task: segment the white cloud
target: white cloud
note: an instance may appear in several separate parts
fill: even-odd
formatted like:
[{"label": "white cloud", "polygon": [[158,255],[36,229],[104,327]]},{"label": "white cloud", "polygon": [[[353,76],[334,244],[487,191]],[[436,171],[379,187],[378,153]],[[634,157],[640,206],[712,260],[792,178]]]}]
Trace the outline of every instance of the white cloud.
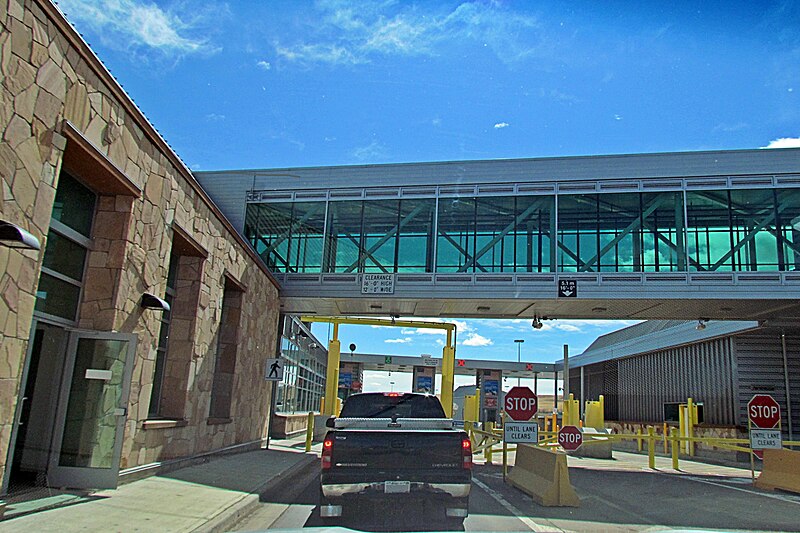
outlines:
[{"label": "white cloud", "polygon": [[800,148],[800,138],[792,138],[789,137],[785,138],[778,138],[773,140],[766,146],[761,148]]},{"label": "white cloud", "polygon": [[412,339],[410,337],[406,337],[404,338],[388,339],[383,342],[390,343],[396,343],[400,344],[411,343]]},{"label": "white cloud", "polygon": [[128,50],[143,48],[161,51],[164,55],[171,57],[194,53],[212,53],[220,50],[210,44],[207,38],[194,35],[206,34],[211,21],[212,11],[217,19],[220,14],[219,6],[197,5],[180,13],[160,7],[154,3],[138,0],[60,0],[59,6],[71,21],[83,28],[88,28],[99,36],[106,45]]},{"label": "white cloud", "polygon": [[468,334],[465,340],[460,343],[466,346],[486,346],[494,344],[492,340],[474,332]]},{"label": "white cloud", "polygon": [[510,125],[506,122],[502,122],[498,123],[495,123],[494,126],[495,129],[500,129],[508,127]]},{"label": "white cloud", "polygon": [[271,69],[271,65],[268,61],[261,60],[256,63],[257,67],[258,67],[263,70],[267,71]]},{"label": "white cloud", "polygon": [[578,327],[574,325],[568,324],[557,324],[556,323],[555,328],[561,330],[561,331],[576,332],[582,332],[581,328]]},{"label": "white cloud", "polygon": [[502,61],[511,62],[534,54],[541,49],[551,47],[551,41],[542,36],[536,18],[515,13],[498,2],[471,1],[462,3],[449,12],[438,7],[421,6],[389,1],[377,3],[368,3],[351,0],[328,0],[317,2],[319,21],[315,27],[316,35],[307,41],[288,44],[275,41],[275,52],[285,60],[305,64],[322,63],[348,65],[370,62],[373,57],[381,55],[432,56],[440,54],[439,45],[447,44],[465,46],[472,42],[490,48]]},{"label": "white cloud", "polygon": [[352,153],[352,156],[358,161],[364,163],[384,161],[388,156],[388,151],[385,145],[375,140],[368,145],[355,148]]},{"label": "white cloud", "polygon": [[226,116],[222,114],[210,113],[212,114],[207,114],[205,117],[207,121],[214,122],[220,122],[225,120]]}]

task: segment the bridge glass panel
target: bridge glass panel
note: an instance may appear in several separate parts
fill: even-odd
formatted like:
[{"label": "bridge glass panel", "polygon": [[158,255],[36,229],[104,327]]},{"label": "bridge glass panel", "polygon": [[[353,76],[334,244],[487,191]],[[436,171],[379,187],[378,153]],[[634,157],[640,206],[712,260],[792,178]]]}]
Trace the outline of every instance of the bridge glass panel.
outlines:
[{"label": "bridge glass panel", "polygon": [[289,237],[291,233],[293,203],[283,204],[251,204],[247,206],[244,231],[247,238],[270,269],[275,272],[290,272],[288,257],[289,253]]},{"label": "bridge glass panel", "polygon": [[434,218],[436,202],[434,198],[425,199],[401,200],[400,205],[400,220],[398,228],[397,261],[397,272],[433,272],[434,259],[433,255],[434,245]]},{"label": "bridge glass panel", "polygon": [[785,189],[776,191],[778,209],[779,231],[781,270],[792,271],[800,270],[800,189]]},{"label": "bridge glass panel", "polygon": [[752,189],[748,190],[692,191],[686,193],[688,221],[687,225],[688,249],[691,270],[733,271],[779,270],[782,260],[778,243],[778,214],[789,206],[789,202],[776,206],[774,190]]},{"label": "bridge glass panel", "polygon": [[514,234],[516,229],[515,218],[515,197],[499,197],[497,198],[475,198],[476,229],[474,258],[469,260],[462,271],[474,271],[490,272],[514,271],[515,252],[514,248],[515,244]]},{"label": "bridge glass panel", "polygon": [[678,192],[641,193],[642,226],[642,270],[648,272],[686,271],[686,258],[684,224],[684,211],[683,194]]},{"label": "bridge glass panel", "polygon": [[328,230],[325,255],[326,257],[325,272],[346,272],[363,271],[363,243],[362,239],[363,233],[363,201],[338,201],[329,203],[328,216]]},{"label": "bridge glass panel", "polygon": [[577,272],[619,272],[672,271],[684,268],[685,256],[683,241],[683,203],[681,193],[611,193],[603,194],[563,195],[558,197],[558,271]]},{"label": "bridge glass panel", "polygon": [[[363,272],[374,273],[383,273],[394,272],[397,261],[397,231],[401,222],[400,215],[400,200],[382,200],[378,201],[365,201],[363,209],[363,241],[361,245],[361,264],[363,264]],[[355,271],[356,264],[351,264],[346,271],[351,272]]]},{"label": "bridge glass panel", "polygon": [[283,203],[249,204],[246,211],[244,234],[272,271],[279,272],[320,272],[322,263],[325,202],[301,202],[299,203]]},{"label": "bridge glass panel", "polygon": [[473,198],[440,198],[438,213],[438,228],[436,268],[437,272],[475,272],[475,267],[473,259],[475,252],[476,204]]},{"label": "bridge glass panel", "polygon": [[514,227],[513,231],[515,247],[515,257],[514,270],[520,272],[551,272],[555,270],[555,251],[552,246],[553,238],[552,233],[555,229],[555,196],[520,196],[515,198],[516,205]]}]

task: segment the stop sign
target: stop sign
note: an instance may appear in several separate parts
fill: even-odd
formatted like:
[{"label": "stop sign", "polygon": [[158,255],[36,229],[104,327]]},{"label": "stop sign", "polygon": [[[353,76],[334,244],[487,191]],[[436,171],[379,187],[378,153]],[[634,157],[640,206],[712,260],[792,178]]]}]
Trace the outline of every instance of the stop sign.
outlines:
[{"label": "stop sign", "polygon": [[780,421],[780,406],[772,396],[764,394],[756,394],[748,403],[747,408],[748,416],[752,426],[762,429],[773,429]]},{"label": "stop sign", "polygon": [[528,387],[515,386],[505,395],[504,404],[504,410],[513,421],[527,421],[536,414],[538,408],[537,397]]},{"label": "stop sign", "polygon": [[578,449],[582,444],[583,437],[580,429],[575,426],[568,425],[561,428],[558,433],[558,442],[566,451],[573,451]]}]

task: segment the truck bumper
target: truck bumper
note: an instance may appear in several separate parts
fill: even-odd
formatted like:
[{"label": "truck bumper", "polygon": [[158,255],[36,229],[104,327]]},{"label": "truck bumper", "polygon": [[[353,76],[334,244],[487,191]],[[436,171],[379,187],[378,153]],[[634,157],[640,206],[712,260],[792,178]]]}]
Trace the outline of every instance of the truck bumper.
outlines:
[{"label": "truck bumper", "polygon": [[[377,495],[385,493],[385,482],[369,482],[365,483],[322,484],[322,494],[327,498],[340,498],[347,495],[363,494],[367,494],[371,493]],[[410,493],[425,493],[438,494],[455,498],[465,498],[469,496],[471,484],[467,483],[434,483],[412,482],[410,488]]]}]

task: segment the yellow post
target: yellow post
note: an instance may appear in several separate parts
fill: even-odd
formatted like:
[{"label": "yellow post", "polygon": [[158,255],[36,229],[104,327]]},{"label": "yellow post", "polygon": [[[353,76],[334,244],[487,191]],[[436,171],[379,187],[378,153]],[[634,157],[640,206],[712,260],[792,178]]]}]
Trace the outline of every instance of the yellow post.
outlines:
[{"label": "yellow post", "polygon": [[[508,452],[507,443],[503,435],[502,447],[503,467],[503,478],[505,482],[507,476],[508,458],[507,456]],[[503,411],[501,417],[503,428],[505,428],[506,416],[505,410]]]},{"label": "yellow post", "polygon": [[[694,437],[694,425],[696,418],[695,411],[696,407],[693,402],[693,398],[687,398],[687,410],[686,421],[687,437]],[[693,441],[687,441],[688,452],[690,456],[695,456],[695,446]]]},{"label": "yellow post", "polygon": [[441,402],[447,417],[451,419],[453,412],[453,399],[454,379],[455,357],[455,349],[453,345],[453,329],[446,329],[446,344],[443,349],[442,364],[441,393]]},{"label": "yellow post", "polygon": [[[484,456],[487,464],[492,464],[492,446],[491,437],[487,437],[488,445],[484,450]],[[490,434],[493,434],[494,426],[494,422],[488,421],[485,426],[484,431]]]},{"label": "yellow post", "polygon": [[638,428],[636,433],[638,436],[636,440],[637,440],[637,444],[638,450],[640,453],[643,449],[643,442],[641,437],[642,433],[642,431],[641,427],[639,428]]},{"label": "yellow post", "polygon": [[679,470],[679,450],[678,429],[672,426],[670,433],[671,444],[672,466],[673,470]]},{"label": "yellow post", "polygon": [[338,415],[337,407],[340,355],[340,342],[338,339],[338,323],[333,323],[333,334],[328,346],[328,357],[326,377],[326,390],[324,406],[325,410],[323,414],[334,416]]},{"label": "yellow post", "polygon": [[668,436],[668,429],[667,424],[665,421],[663,424],[663,428],[662,432],[663,440],[664,454],[666,454],[668,450],[668,446],[667,442]]},{"label": "yellow post", "polygon": [[305,451],[310,453],[313,439],[314,427],[314,413],[309,411],[307,422],[307,431],[306,436]]},{"label": "yellow post", "polygon": [[649,468],[655,469],[655,430],[653,426],[648,426],[648,454]]}]

